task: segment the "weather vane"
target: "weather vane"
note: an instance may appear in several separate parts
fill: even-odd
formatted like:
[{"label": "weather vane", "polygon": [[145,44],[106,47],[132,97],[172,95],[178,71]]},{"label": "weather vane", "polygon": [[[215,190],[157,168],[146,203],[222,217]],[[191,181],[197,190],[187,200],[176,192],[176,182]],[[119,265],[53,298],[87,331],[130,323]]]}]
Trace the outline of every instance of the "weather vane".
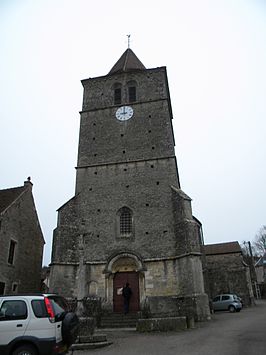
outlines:
[{"label": "weather vane", "polygon": [[127,35],[128,39],[128,48],[130,48],[130,36],[132,35],[129,34]]}]

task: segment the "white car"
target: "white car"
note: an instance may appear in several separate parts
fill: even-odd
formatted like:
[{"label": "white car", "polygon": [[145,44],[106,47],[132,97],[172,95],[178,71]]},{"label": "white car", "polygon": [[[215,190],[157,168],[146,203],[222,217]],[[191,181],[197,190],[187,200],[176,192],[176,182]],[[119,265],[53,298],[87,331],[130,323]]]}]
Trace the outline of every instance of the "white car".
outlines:
[{"label": "white car", "polygon": [[54,294],[35,294],[31,295],[22,295],[0,296],[0,355],[44,355],[65,354],[72,343],[74,343],[77,337],[79,320],[75,313],[69,311],[69,308],[64,298]]}]

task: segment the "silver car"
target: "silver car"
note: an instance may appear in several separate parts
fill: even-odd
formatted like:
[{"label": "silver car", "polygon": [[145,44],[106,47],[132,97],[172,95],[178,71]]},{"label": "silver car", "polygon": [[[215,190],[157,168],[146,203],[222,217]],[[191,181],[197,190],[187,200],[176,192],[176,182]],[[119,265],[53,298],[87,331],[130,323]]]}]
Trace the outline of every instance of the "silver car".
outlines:
[{"label": "silver car", "polygon": [[234,294],[221,294],[214,297],[214,299],[212,301],[213,311],[220,311],[239,312],[242,308],[242,304],[238,296]]}]

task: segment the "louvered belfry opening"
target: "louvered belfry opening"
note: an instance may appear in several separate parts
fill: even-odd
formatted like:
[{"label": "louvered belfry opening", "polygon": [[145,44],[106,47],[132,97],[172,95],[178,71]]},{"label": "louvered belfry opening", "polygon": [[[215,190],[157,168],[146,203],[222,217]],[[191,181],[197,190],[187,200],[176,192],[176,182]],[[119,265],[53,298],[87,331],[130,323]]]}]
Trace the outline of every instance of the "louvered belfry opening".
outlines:
[{"label": "louvered belfry opening", "polygon": [[130,86],[128,89],[129,100],[130,104],[131,102],[135,102],[136,100],[136,87],[134,86]]}]

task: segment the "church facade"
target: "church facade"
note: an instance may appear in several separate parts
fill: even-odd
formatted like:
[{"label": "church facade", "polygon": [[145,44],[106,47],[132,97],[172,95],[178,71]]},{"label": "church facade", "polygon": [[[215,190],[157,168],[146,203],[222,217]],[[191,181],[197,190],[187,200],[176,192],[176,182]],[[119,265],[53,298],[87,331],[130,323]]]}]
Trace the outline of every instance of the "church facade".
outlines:
[{"label": "church facade", "polygon": [[172,123],[172,111],[166,70],[165,66],[147,70],[131,49],[127,49],[107,75],[82,81],[84,92],[81,115],[75,196],[58,209],[58,225],[54,231],[51,270],[51,291],[59,292],[67,297],[81,298],[91,296],[101,297],[105,309],[114,312],[121,312],[123,305],[121,289],[128,281],[133,291],[130,312],[142,311],[148,305],[156,314],[170,311],[178,299],[191,299],[196,318],[204,319],[209,317],[208,296],[205,294],[201,259],[201,241],[199,225],[192,214],[191,200],[180,188],[177,164],[174,149],[175,144]]}]

